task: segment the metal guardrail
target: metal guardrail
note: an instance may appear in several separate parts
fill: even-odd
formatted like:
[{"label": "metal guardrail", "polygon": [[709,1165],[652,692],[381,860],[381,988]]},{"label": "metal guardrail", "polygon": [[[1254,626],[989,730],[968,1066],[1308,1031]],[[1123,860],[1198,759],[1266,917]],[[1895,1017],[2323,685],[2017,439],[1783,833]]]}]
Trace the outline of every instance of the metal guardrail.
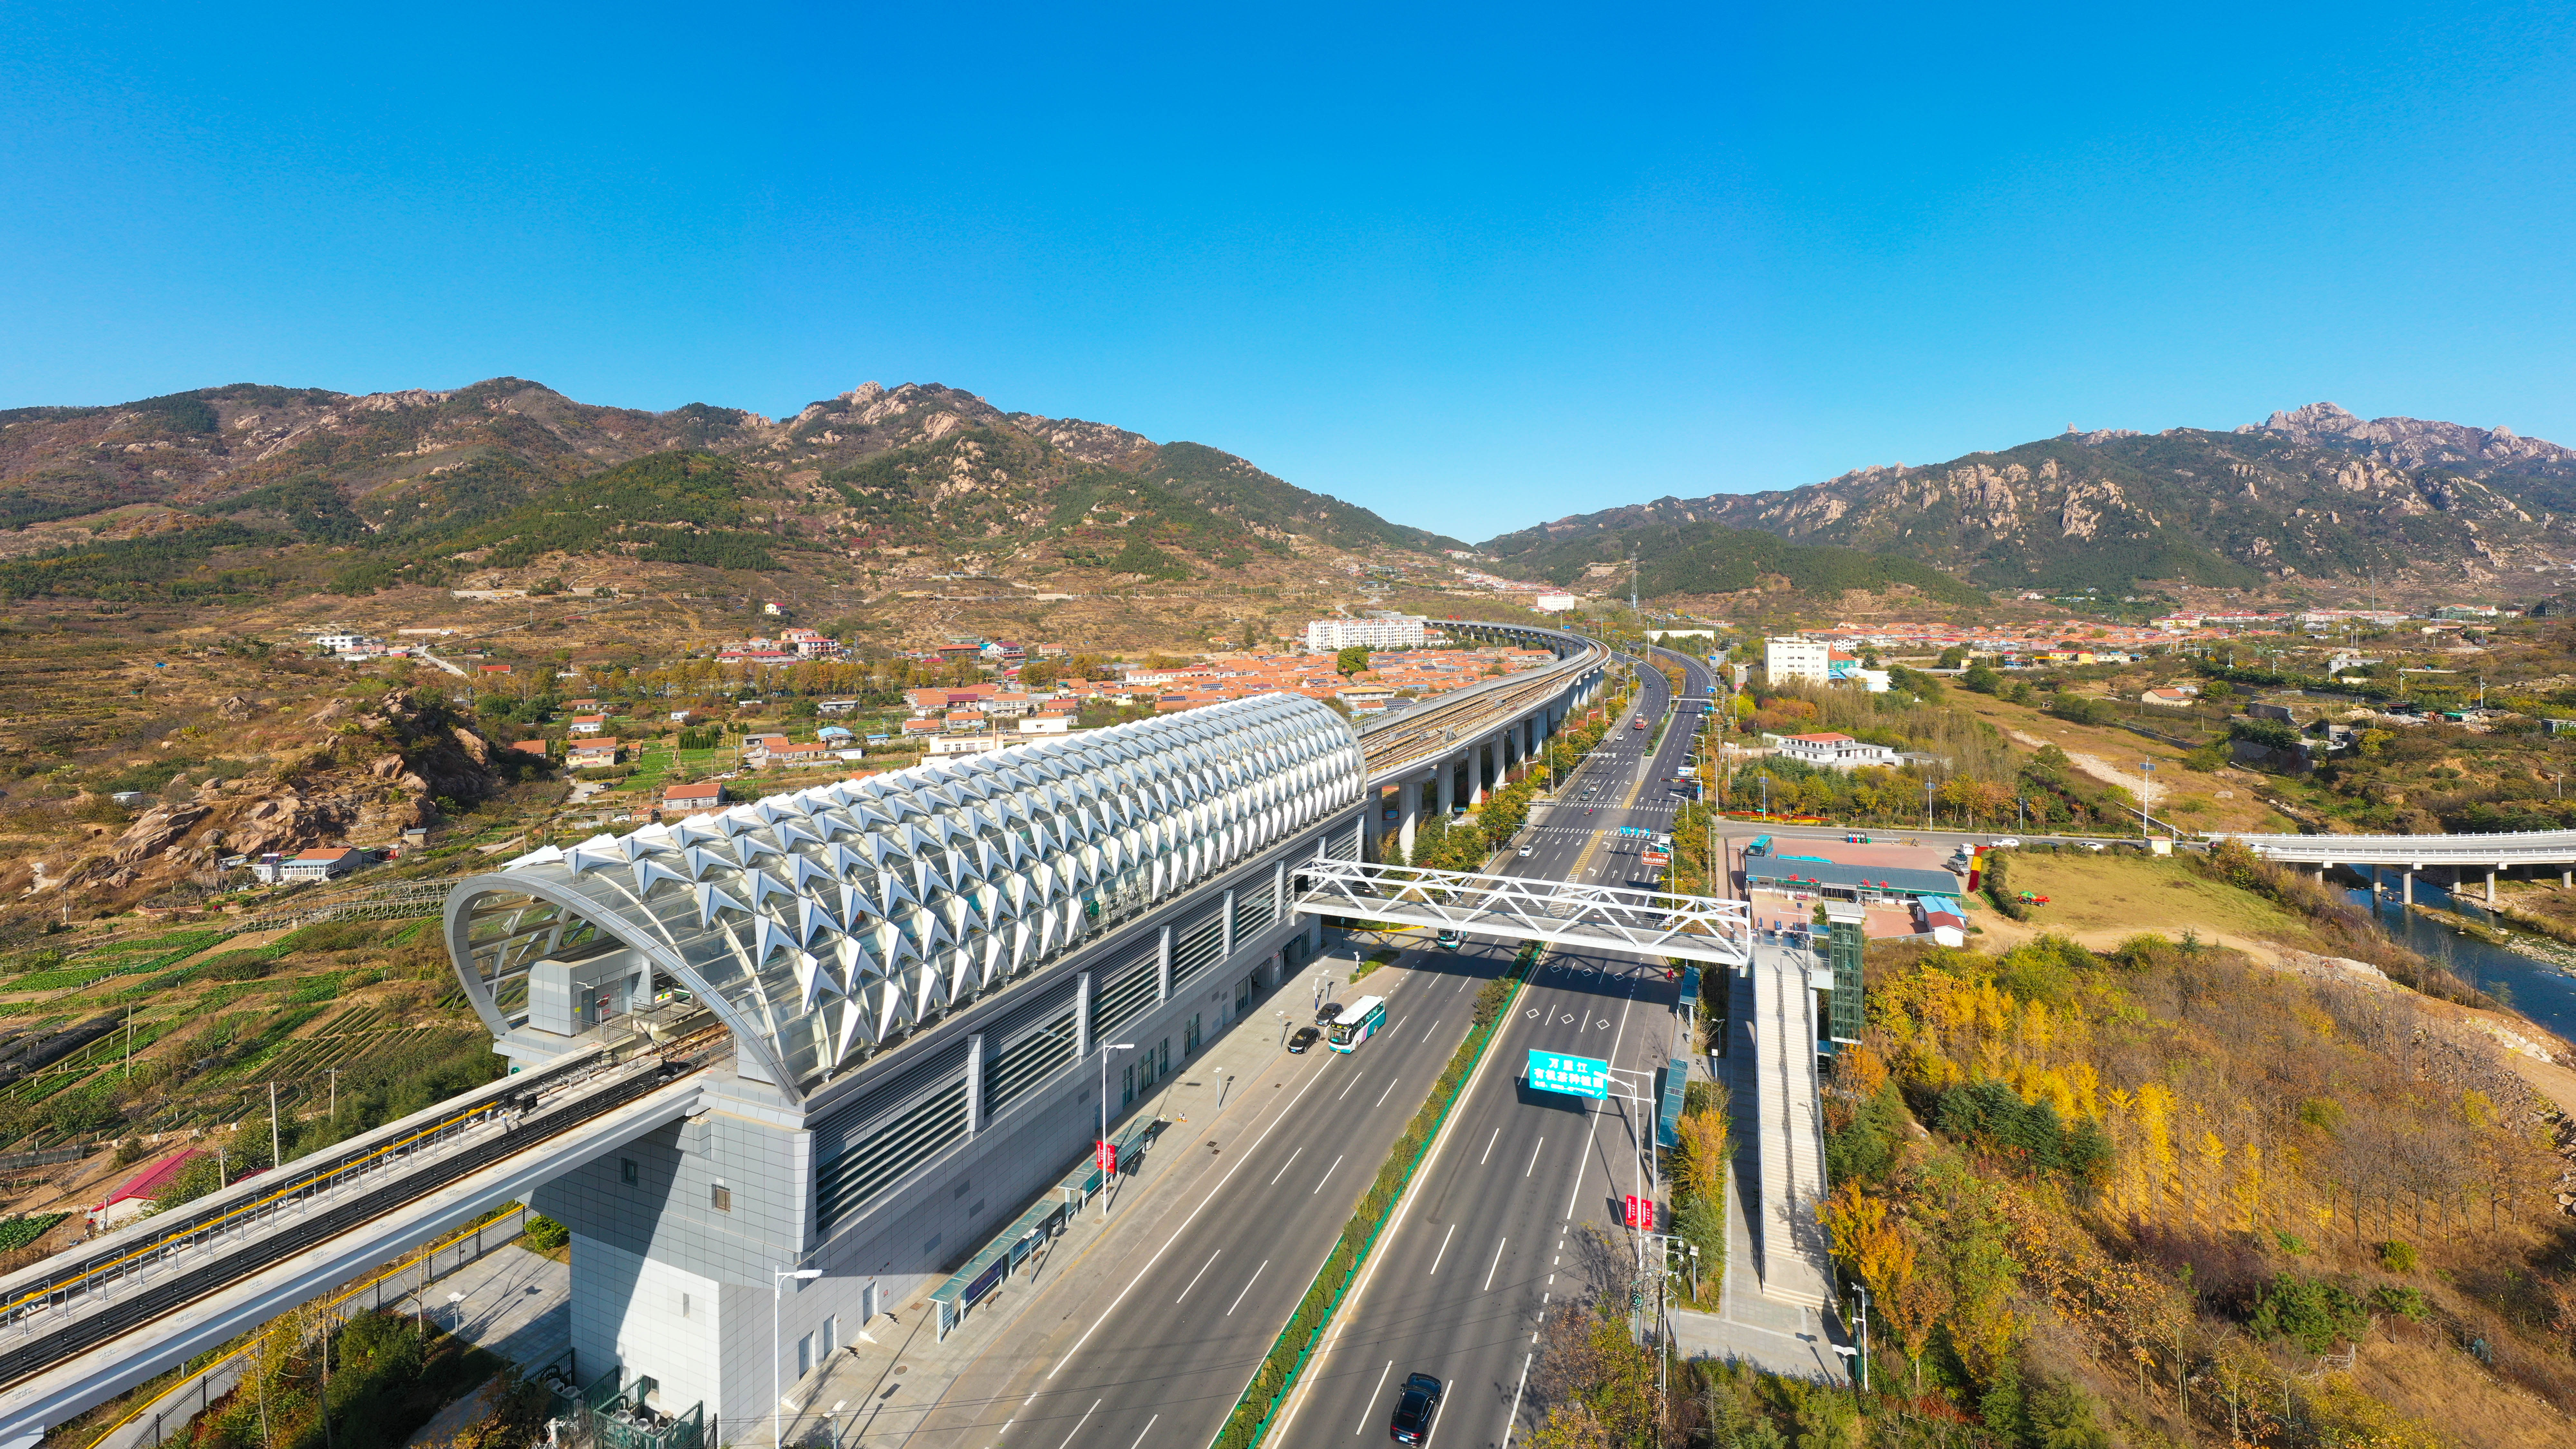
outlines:
[{"label": "metal guardrail", "polygon": [[[236,1383],[242,1362],[260,1351],[256,1340],[215,1358],[158,1394],[141,1398],[131,1410],[92,1440],[88,1449],[133,1449],[146,1443],[157,1447],[186,1427],[232,1384],[215,1384],[230,1370]],[[473,1248],[448,1269],[450,1273],[517,1239],[532,1211],[523,1204],[505,1210],[497,1217],[465,1227],[413,1251],[352,1283],[315,1301],[314,1306],[326,1312],[345,1310],[364,1294],[373,1298],[359,1310],[382,1309],[386,1288],[426,1264],[429,1279],[435,1282],[437,1255],[470,1240]],[[184,1402],[193,1393],[196,1403],[191,1407]]]},{"label": "metal guardrail", "polygon": [[1486,720],[1520,714],[1539,700],[1564,691],[1571,678],[1605,665],[1613,656],[1607,646],[1582,635],[1530,626],[1500,626],[1471,621],[1449,621],[1464,626],[1508,628],[1554,638],[1574,648],[1554,665],[1486,681],[1440,697],[1438,701],[1370,722],[1360,731],[1364,760],[1370,782],[1382,783],[1386,776],[1437,759],[1480,737]]},{"label": "metal guardrail", "polygon": [[[537,1080],[505,1079],[506,1089],[409,1131],[400,1131],[316,1163],[282,1184],[216,1203],[139,1242],[114,1243],[83,1256],[75,1249],[15,1276],[0,1303],[0,1341],[17,1340],[0,1350],[0,1385],[17,1382],[278,1262],[660,1088],[713,1057],[728,1036],[720,1029],[671,1044],[654,1070],[634,1070],[601,1054],[570,1062]],[[539,1109],[536,1099],[604,1076],[613,1078],[602,1088]],[[154,1272],[184,1254],[207,1260],[173,1269],[154,1282]],[[362,1189],[324,1206],[323,1196],[352,1186]],[[243,1251],[201,1255],[229,1241],[242,1244]],[[96,1311],[76,1315],[75,1305],[96,1305]]]},{"label": "metal guardrail", "polygon": [[2235,839],[2269,859],[2306,864],[2345,864],[2497,866],[2576,863],[2576,830],[2448,835],[2287,835],[2240,832],[2209,832],[2208,840]]}]

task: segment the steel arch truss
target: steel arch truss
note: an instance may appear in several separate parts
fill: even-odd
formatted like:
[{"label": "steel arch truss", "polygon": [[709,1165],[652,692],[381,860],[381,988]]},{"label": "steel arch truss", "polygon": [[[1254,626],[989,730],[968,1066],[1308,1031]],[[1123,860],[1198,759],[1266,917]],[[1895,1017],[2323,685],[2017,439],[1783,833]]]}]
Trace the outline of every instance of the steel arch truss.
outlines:
[{"label": "steel arch truss", "polygon": [[527,856],[455,887],[446,913],[451,954],[469,998],[497,1036],[524,1023],[527,969],[544,956],[604,933],[639,952],[723,1019],[779,1085],[800,1093],[971,1000],[1007,986],[1115,921],[1141,912],[1355,800],[1364,775],[1358,740],[1340,716],[1313,699],[1275,694],[784,795]]},{"label": "steel arch truss", "polygon": [[1751,957],[1749,907],[1742,902],[1551,880],[1445,871],[1377,863],[1319,859],[1295,865],[1294,908],[1309,914],[1351,917],[1482,935],[1731,965],[1745,964]]}]

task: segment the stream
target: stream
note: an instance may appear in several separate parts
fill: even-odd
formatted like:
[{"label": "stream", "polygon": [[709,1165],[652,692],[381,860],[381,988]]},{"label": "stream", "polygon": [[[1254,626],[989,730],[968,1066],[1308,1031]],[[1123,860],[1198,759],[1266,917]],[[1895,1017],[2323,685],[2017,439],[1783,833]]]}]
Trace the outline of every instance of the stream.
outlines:
[{"label": "stream", "polygon": [[2435,906],[2512,933],[2516,939],[2531,943],[2531,951],[2566,958],[2571,964],[2563,968],[2542,956],[2496,946],[2404,909],[2393,895],[2375,899],[2369,890],[2348,890],[2345,895],[2356,904],[2373,911],[2379,922],[2401,943],[2499,999],[2540,1026],[2576,1041],[2576,953],[2576,949],[2490,916],[2482,904],[2419,876],[2414,887],[2418,903]]}]

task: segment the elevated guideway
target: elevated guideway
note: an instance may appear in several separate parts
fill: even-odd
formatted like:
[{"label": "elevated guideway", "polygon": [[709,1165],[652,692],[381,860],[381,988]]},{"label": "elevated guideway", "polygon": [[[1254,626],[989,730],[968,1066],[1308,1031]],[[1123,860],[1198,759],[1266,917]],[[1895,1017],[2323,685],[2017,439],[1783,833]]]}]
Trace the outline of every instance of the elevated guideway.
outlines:
[{"label": "elevated guideway", "polygon": [[2520,866],[2576,866],[2576,830],[2444,835],[2295,835],[2212,832],[2210,840],[2235,839],[2266,858],[2286,863],[2318,865],[2381,865],[2419,871],[2433,866],[2500,870]]},{"label": "elevated guideway", "polygon": [[2313,867],[2319,874],[2336,867],[2364,867],[2392,869],[2400,873],[2400,898],[2412,905],[2414,876],[2429,869],[2451,871],[2453,886],[2464,885],[2472,872],[2484,871],[2486,904],[2495,905],[2497,873],[2517,870],[2558,872],[2562,887],[2576,884],[2576,830],[2435,835],[2295,835],[2213,832],[2209,840],[2235,839],[2270,861]]},{"label": "elevated guideway", "polygon": [[730,1046],[725,1033],[715,1030],[636,1056],[594,1048],[546,1070],[504,1079],[195,1202],[152,1216],[0,1279],[0,1446],[31,1445],[46,1429],[251,1328],[329,1287],[515,1198],[573,1165],[690,1113],[699,1103],[699,1069]]},{"label": "elevated guideway", "polygon": [[1425,705],[1367,722],[1359,731],[1369,784],[1381,785],[1427,770],[1544,709],[1561,708],[1567,697],[1589,689],[1612,658],[1612,651],[1600,641],[1571,632],[1537,626],[1446,620],[1435,625],[1453,637],[1552,649],[1559,655],[1557,663],[1454,690]]}]

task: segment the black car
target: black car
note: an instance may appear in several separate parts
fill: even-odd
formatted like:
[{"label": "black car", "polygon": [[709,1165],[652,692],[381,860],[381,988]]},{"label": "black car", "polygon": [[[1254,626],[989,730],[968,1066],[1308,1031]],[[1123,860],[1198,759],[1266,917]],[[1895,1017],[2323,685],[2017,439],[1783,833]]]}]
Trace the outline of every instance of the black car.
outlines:
[{"label": "black car", "polygon": [[1418,1444],[1424,1442],[1444,1391],[1443,1381],[1423,1373],[1413,1373],[1405,1382],[1390,1425],[1391,1438],[1397,1443]]},{"label": "black car", "polygon": [[1319,1025],[1329,1024],[1338,1019],[1342,1009],[1342,1003],[1335,1001],[1325,1001],[1318,1006],[1316,1012],[1316,1020]]},{"label": "black car", "polygon": [[1292,1054],[1303,1054],[1323,1035],[1316,1027],[1308,1026],[1297,1029],[1290,1037],[1286,1049]]}]

